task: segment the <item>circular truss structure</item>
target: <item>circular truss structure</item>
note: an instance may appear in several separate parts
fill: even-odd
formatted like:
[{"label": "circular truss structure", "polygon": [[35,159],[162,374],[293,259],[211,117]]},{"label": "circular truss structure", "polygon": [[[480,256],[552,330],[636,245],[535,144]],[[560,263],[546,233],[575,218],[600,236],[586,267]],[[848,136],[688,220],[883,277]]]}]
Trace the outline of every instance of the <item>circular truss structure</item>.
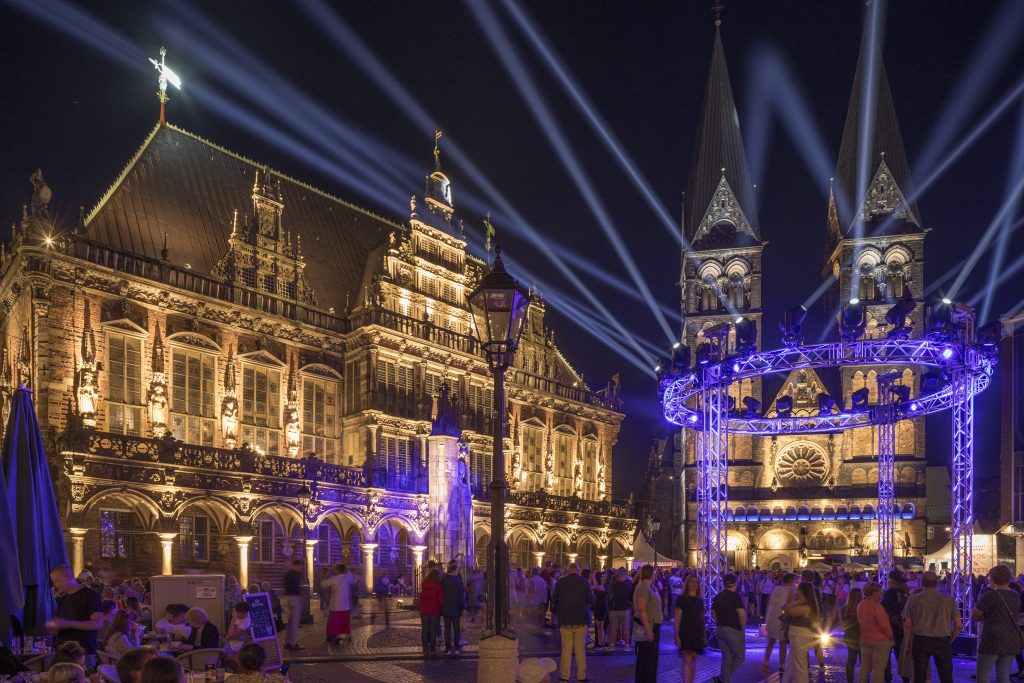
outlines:
[{"label": "circular truss structure", "polygon": [[[889,339],[838,342],[779,349],[728,358],[710,368],[697,366],[675,376],[666,376],[662,382],[662,401],[665,417],[670,423],[697,430],[706,429],[706,413],[697,406],[697,400],[710,384],[725,389],[734,382],[792,370],[872,366],[912,366],[944,372],[952,377],[961,377],[972,397],[989,386],[993,370],[992,358],[973,348],[958,347],[947,342],[924,339]],[[786,435],[834,432],[877,424],[890,418],[869,407],[844,411],[840,409],[809,416],[772,416],[731,412],[726,420],[728,432],[756,435]],[[949,382],[935,391],[919,395],[910,400],[892,404],[897,413],[907,417],[919,417],[951,408],[957,400],[955,382]]]}]

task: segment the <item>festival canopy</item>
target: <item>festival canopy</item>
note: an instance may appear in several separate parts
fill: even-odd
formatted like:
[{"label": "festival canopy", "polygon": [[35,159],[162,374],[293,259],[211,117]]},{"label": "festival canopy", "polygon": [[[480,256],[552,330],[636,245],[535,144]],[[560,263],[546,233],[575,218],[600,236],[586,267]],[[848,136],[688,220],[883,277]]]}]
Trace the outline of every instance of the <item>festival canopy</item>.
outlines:
[{"label": "festival canopy", "polygon": [[31,399],[31,391],[22,386],[15,391],[1,451],[7,501],[15,534],[17,558],[5,567],[20,566],[20,582],[24,589],[24,604],[21,621],[26,635],[46,635],[45,624],[52,616],[55,605],[50,585],[49,572],[58,565],[66,565],[68,561],[43,439]]}]

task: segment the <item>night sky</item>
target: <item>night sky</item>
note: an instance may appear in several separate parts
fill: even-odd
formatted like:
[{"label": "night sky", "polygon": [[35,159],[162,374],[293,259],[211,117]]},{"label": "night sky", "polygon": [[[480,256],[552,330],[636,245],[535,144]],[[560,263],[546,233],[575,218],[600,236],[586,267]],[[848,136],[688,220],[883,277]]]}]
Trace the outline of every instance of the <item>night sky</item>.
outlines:
[{"label": "night sky", "polygon": [[[614,280],[635,293],[636,286],[558,156],[494,49],[501,41],[483,29],[469,4],[458,2],[344,2],[331,7],[423,109],[415,116],[394,97],[397,89],[364,69],[329,33],[330,23],[289,2],[90,2],[87,11],[52,1],[0,2],[0,52],[4,95],[0,102],[0,220],[16,221],[30,193],[29,173],[40,166],[53,192],[60,226],[72,229],[81,203],[91,209],[149,132],[157,119],[156,74],[146,60],[166,44],[168,62],[184,80],[184,90],[171,92],[168,120],[190,131],[397,221],[407,218],[409,195],[423,191],[423,177],[430,169],[434,126],[443,129],[442,160],[453,181],[454,202],[478,255],[482,217],[489,208],[513,274],[545,292],[560,347],[595,389],[621,370],[627,416],[615,454],[615,496],[624,497],[642,481],[651,438],[664,427],[650,370],[655,354],[630,361],[615,350],[632,347],[621,339],[608,346],[606,331],[590,332],[557,304],[567,298],[588,311],[592,306],[551,262],[571,266],[587,289],[637,338],[666,349],[669,341],[646,304],[607,285]],[[802,302],[818,286],[825,245],[827,191],[843,126],[861,33],[863,1],[763,2],[731,0],[723,13],[722,34],[757,194],[764,249],[765,346],[777,346],[780,311]],[[645,177],[677,227],[713,41],[711,0],[676,2],[562,2],[519,4],[555,49]],[[920,184],[1024,76],[1024,2],[960,3],[900,0],[887,7],[885,59],[915,182]],[[487,5],[523,64],[610,218],[672,329],[678,331],[679,248],[667,228],[639,194],[514,22],[503,1]],[[926,228],[926,279],[933,281],[968,256],[1022,174],[1011,172],[1023,109],[1017,99],[919,199]],[[978,480],[995,473],[998,459],[997,384],[979,399]],[[549,246],[533,244],[465,163],[459,164],[451,145],[457,145]],[[928,456],[933,465],[948,461],[949,419],[929,418]],[[958,297],[966,301],[987,286],[994,248],[982,254]],[[997,290],[989,317],[1004,313],[1024,297],[1019,274]],[[380,147],[368,160],[323,127],[329,123]],[[323,107],[328,116],[313,121],[305,104],[281,86],[287,83]],[[1024,229],[1003,244],[1005,266],[1024,251]],[[819,302],[809,320],[808,339],[818,340],[827,314]],[[800,98],[809,117],[798,120]]]}]

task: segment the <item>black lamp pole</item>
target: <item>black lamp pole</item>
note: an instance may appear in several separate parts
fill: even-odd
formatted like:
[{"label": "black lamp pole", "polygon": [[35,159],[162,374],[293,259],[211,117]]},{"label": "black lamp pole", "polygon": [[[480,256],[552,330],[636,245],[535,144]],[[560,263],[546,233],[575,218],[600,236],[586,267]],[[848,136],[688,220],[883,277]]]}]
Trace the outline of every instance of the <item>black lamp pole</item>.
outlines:
[{"label": "black lamp pole", "polygon": [[506,403],[504,376],[510,366],[521,335],[530,296],[506,271],[502,262],[500,248],[497,248],[493,265],[480,284],[468,297],[477,336],[485,353],[493,379],[493,428],[492,481],[490,485],[491,534],[487,549],[487,599],[486,621],[483,637],[500,636],[514,638],[510,617],[508,587],[510,557],[505,535],[505,494],[507,487],[503,446]]},{"label": "black lamp pole", "polygon": [[300,619],[300,623],[311,623],[312,620],[306,621],[306,614],[309,610],[309,598],[311,588],[308,583],[310,568],[308,562],[307,544],[308,536],[308,515],[312,499],[312,492],[305,482],[297,492],[296,497],[302,516],[302,552],[304,572],[301,585],[306,587],[302,592],[304,599],[304,605]]}]

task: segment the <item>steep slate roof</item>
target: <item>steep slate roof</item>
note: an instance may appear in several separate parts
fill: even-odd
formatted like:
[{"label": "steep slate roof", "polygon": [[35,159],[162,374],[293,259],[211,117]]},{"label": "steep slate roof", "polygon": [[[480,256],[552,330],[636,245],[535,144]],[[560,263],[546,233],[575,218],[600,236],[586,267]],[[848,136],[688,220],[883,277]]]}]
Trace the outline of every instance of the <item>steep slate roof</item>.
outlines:
[{"label": "steep slate roof", "polygon": [[[687,239],[692,240],[722,179],[723,175],[736,198],[758,241],[760,237],[751,181],[747,164],[739,121],[721,39],[720,30],[716,27],[712,57],[701,112],[695,149],[690,171],[684,210],[685,232]],[[739,243],[707,244],[709,248],[750,245],[753,241],[748,235],[738,234]]]},{"label": "steep slate roof", "polygon": [[[195,272],[209,276],[215,263],[227,252],[233,212],[238,209],[240,224],[244,216],[253,212],[252,193],[255,171],[266,172],[263,166],[169,124],[156,127],[119,177],[86,219],[86,236],[115,248],[159,259],[165,231],[168,235],[169,259],[176,265],[189,264]],[[354,301],[360,301],[371,254],[387,243],[389,233],[399,225],[272,170],[272,177],[280,179],[284,205],[282,223],[289,232],[300,235],[308,282],[316,291],[321,308],[335,307],[341,313],[348,293]]]},{"label": "steep slate roof", "polygon": [[[834,184],[839,223],[845,235],[849,233],[858,209],[864,201],[864,196],[858,196],[858,158],[860,153],[862,117],[872,113],[865,110],[869,103],[865,101],[866,89],[871,84],[874,88],[874,117],[866,169],[862,169],[862,195],[873,179],[883,157],[895,182],[905,198],[914,194],[908,162],[880,45],[872,44],[870,23],[877,4],[867,6],[865,25],[837,162]],[[909,204],[909,208],[920,224],[920,212],[913,198]],[[892,225],[900,231],[919,230],[914,224]]]}]

